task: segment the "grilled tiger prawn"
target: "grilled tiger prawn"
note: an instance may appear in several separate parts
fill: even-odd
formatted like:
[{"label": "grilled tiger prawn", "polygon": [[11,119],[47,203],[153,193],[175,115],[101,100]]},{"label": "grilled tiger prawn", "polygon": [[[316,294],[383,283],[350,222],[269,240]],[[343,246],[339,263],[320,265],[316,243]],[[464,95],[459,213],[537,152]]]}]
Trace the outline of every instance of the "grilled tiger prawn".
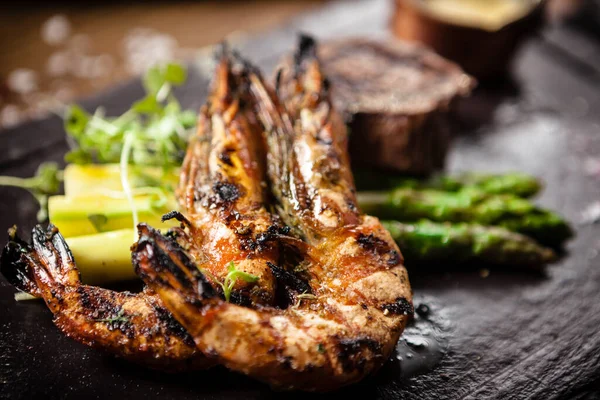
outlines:
[{"label": "grilled tiger prawn", "polygon": [[354,186],[344,145],[345,130],[334,122],[338,117],[332,106],[314,52],[302,50],[297,57],[297,67],[290,79],[296,88],[283,98],[291,109],[289,115],[274,93],[264,83],[259,74],[251,69],[247,71],[253,105],[264,127],[268,150],[267,174],[282,217],[289,223],[293,223],[306,242],[298,244],[305,256],[299,276],[308,282],[306,293],[295,295],[296,305],[284,309],[268,306],[249,308],[226,302],[215,290],[213,283],[194,264],[193,259],[181,246],[148,226],[138,226],[140,238],[133,251],[137,273],[161,298],[166,306],[191,335],[202,352],[231,369],[242,372],[280,388],[326,391],[358,381],[381,366],[392,351],[412,311],[411,291],[400,251],[388,233],[375,218],[360,214],[354,195]]},{"label": "grilled tiger prawn", "polygon": [[275,280],[270,266],[278,263],[279,251],[275,236],[286,231],[266,209],[266,192],[264,164],[264,148],[261,137],[262,129],[250,107],[246,81],[241,70],[234,70],[230,53],[223,46],[216,72],[212,92],[207,103],[200,111],[197,135],[189,145],[182,169],[178,198],[187,217],[187,236],[193,244],[189,250],[198,266],[209,273],[217,280],[222,281],[228,273],[228,267],[232,261],[237,269],[258,277],[255,283],[239,280],[235,283],[236,295],[233,301],[257,304],[272,304],[274,300]]},{"label": "grilled tiger prawn", "polygon": [[145,293],[118,292],[82,284],[72,255],[66,243],[56,228],[50,225],[46,231],[41,226],[34,227],[31,246],[16,236],[15,229],[10,230],[9,241],[2,253],[2,273],[14,286],[35,296],[43,298],[54,315],[55,325],[68,336],[86,345],[110,352],[129,360],[152,368],[170,371],[176,371],[209,367],[213,364],[196,348],[192,339],[183,328],[165,308],[157,296]]}]

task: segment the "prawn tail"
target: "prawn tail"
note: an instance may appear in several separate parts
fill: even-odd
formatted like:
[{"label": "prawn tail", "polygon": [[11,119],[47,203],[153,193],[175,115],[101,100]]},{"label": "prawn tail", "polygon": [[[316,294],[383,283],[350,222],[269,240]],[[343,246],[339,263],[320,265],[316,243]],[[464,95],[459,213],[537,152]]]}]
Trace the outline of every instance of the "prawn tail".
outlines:
[{"label": "prawn tail", "polygon": [[292,151],[295,132],[290,116],[277,95],[270,90],[258,74],[250,73],[250,88],[256,113],[264,128],[264,134],[267,150],[267,174],[271,184],[271,188],[275,196],[279,201],[279,212],[288,226],[296,226],[297,222],[293,217],[289,202],[280,200],[291,198],[290,181],[294,173]]},{"label": "prawn tail", "polygon": [[37,297],[44,297],[47,301],[54,297],[55,289],[65,286],[75,286],[80,284],[80,277],[72,255],[65,240],[54,225],[50,224],[46,229],[39,225],[35,226],[32,232],[32,241],[30,245],[16,234],[16,227],[9,229],[9,241],[3,250],[0,265],[0,270],[7,280],[18,289]]},{"label": "prawn tail", "polygon": [[17,227],[13,226],[8,231],[9,239],[2,252],[0,259],[0,271],[5,278],[15,287],[19,290],[30,294],[36,297],[40,297],[40,291],[32,274],[31,261],[30,256],[32,252],[32,247],[17,235]]},{"label": "prawn tail", "polygon": [[219,294],[211,284],[209,280],[198,268],[187,253],[175,240],[164,236],[158,231],[146,224],[138,224],[139,239],[133,247],[132,258],[136,273],[141,279],[168,304],[171,301],[165,301],[165,295],[167,299],[183,298],[188,299],[193,305],[197,306],[204,301],[219,298]]}]

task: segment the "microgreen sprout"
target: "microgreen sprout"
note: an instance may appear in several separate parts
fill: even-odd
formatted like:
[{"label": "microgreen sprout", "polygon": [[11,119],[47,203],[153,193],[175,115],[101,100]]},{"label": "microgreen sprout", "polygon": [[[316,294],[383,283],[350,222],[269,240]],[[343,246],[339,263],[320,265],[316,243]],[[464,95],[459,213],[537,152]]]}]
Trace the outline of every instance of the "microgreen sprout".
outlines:
[{"label": "microgreen sprout", "polygon": [[99,319],[97,319],[94,321],[108,323],[112,325],[129,322],[128,318],[124,316],[124,310],[120,309],[116,316],[107,318]]},{"label": "microgreen sprout", "polygon": [[103,108],[98,108],[92,115],[81,107],[74,105],[68,108],[65,117],[65,128],[74,147],[65,157],[67,162],[84,164],[93,162],[100,163],[115,163],[120,161],[127,137],[131,136],[131,156],[128,160],[129,164],[149,166],[159,166],[166,170],[180,165],[189,138],[195,124],[196,116],[194,112],[182,109],[172,92],[172,87],[182,85],[186,79],[186,69],[181,65],[171,63],[153,67],[148,70],[143,79],[146,96],[132,105],[130,109],[117,118],[105,117]]},{"label": "microgreen sprout", "polygon": [[222,286],[224,291],[225,298],[229,303],[231,292],[234,286],[238,279],[242,279],[244,281],[248,283],[252,283],[257,282],[259,278],[257,276],[238,270],[235,265],[233,261],[231,261],[228,266],[228,273],[225,278],[224,282]]},{"label": "microgreen sprout", "polygon": [[56,163],[42,163],[33,177],[27,178],[21,178],[9,176],[0,176],[0,186],[9,186],[21,188],[28,190],[35,198],[38,202],[40,206],[37,216],[38,221],[42,222],[47,219],[48,215],[47,210],[48,197],[59,192],[61,183],[63,178],[63,171],[59,169]]},{"label": "microgreen sprout", "polygon": [[104,232],[104,227],[108,221],[108,217],[106,215],[102,214],[88,214],[88,216],[87,217],[89,221],[94,227],[97,232]]},{"label": "microgreen sprout", "polygon": [[[149,69],[143,78],[143,83],[146,93],[145,97],[133,104],[129,110],[115,118],[105,117],[104,109],[98,108],[92,115],[76,104],[68,108],[65,118],[65,129],[68,133],[73,149],[64,157],[67,162],[84,164],[93,162],[100,163],[119,163],[122,187],[132,212],[135,232],[138,221],[138,215],[133,198],[135,194],[134,185],[129,179],[129,170],[136,166],[161,166],[165,176],[172,170],[180,165],[196,119],[195,112],[182,110],[180,104],[172,93],[172,88],[185,82],[187,73],[184,67],[173,62],[165,65],[155,66]],[[166,194],[158,195],[156,205],[166,202]],[[160,189],[162,179],[158,179],[157,185]]]},{"label": "microgreen sprout", "polygon": [[245,272],[237,269],[233,261],[228,264],[228,272],[222,284],[213,274],[205,270],[200,271],[207,276],[222,288],[224,295],[226,301],[229,302],[230,300],[232,290],[236,283],[239,278],[246,282],[251,283],[257,282],[259,279],[259,277]]}]

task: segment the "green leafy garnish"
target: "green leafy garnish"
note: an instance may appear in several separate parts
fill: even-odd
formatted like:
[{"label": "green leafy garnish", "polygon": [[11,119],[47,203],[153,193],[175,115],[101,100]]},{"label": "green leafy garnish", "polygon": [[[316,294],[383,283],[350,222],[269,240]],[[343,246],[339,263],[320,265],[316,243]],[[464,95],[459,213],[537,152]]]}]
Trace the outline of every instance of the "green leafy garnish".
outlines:
[{"label": "green leafy garnish", "polygon": [[102,232],[104,231],[104,227],[108,221],[108,219],[106,215],[102,214],[89,214],[87,217],[91,224],[93,225],[97,232]]},{"label": "green leafy garnish", "polygon": [[21,188],[28,190],[35,198],[39,202],[40,208],[37,214],[37,219],[41,222],[47,219],[48,215],[47,207],[48,201],[48,197],[59,192],[61,183],[63,178],[63,171],[59,169],[57,164],[52,162],[42,163],[38,168],[35,175],[29,178],[21,178],[9,176],[0,176],[0,186],[9,186]]},{"label": "green leafy garnish", "polygon": [[75,137],[83,134],[87,124],[88,124],[90,118],[88,114],[85,110],[80,107],[76,105],[72,105],[68,110],[67,114],[64,121],[66,131]]},{"label": "green leafy garnish", "polygon": [[252,283],[257,282],[259,278],[257,276],[238,270],[237,269],[233,261],[231,261],[228,266],[228,272],[222,285],[226,301],[229,302],[230,298],[231,292],[237,280],[240,279],[248,283]]},{"label": "green leafy garnish", "polygon": [[149,95],[157,95],[166,84],[175,85],[180,85],[184,83],[187,77],[187,73],[184,67],[178,64],[170,63],[164,66],[154,66],[147,71],[143,79],[144,86]]},{"label": "green leafy garnish", "polygon": [[232,260],[228,265],[228,273],[224,279],[223,283],[219,282],[214,275],[205,270],[200,271],[207,276],[217,284],[223,289],[224,296],[226,301],[229,302],[232,290],[236,283],[239,278],[246,282],[251,283],[257,282],[260,279],[257,276],[238,270]]},{"label": "green leafy garnish", "polygon": [[196,114],[188,110],[182,110],[180,105],[172,93],[172,88],[185,82],[187,73],[183,66],[171,63],[161,66],[156,66],[149,69],[143,79],[146,96],[132,105],[130,109],[118,117],[105,117],[103,109],[99,107],[92,115],[77,105],[69,107],[65,116],[65,130],[74,143],[74,147],[65,157],[66,161],[74,163],[120,163],[126,138],[131,135],[131,155],[128,159],[129,164],[148,166],[160,166],[166,170],[180,165],[190,136],[196,120]]},{"label": "green leafy garnish", "polygon": [[320,342],[317,346],[317,350],[320,354],[324,354],[325,352],[325,346],[321,343]]},{"label": "green leafy garnish", "polygon": [[[149,69],[142,80],[147,95],[132,105],[130,109],[118,117],[105,117],[103,109],[99,107],[92,115],[77,105],[70,106],[65,117],[65,130],[74,143],[74,148],[64,157],[67,162],[82,164],[91,163],[119,163],[123,190],[131,208],[135,230],[138,221],[138,217],[133,198],[133,185],[129,181],[129,166],[155,166],[162,167],[164,176],[181,165],[188,141],[196,120],[196,114],[191,111],[184,111],[172,93],[172,88],[185,82],[187,75],[185,68],[178,64],[169,63],[165,65],[155,66]],[[166,195],[158,196],[157,205],[165,202]],[[160,178],[155,187],[165,189],[161,183]]]}]

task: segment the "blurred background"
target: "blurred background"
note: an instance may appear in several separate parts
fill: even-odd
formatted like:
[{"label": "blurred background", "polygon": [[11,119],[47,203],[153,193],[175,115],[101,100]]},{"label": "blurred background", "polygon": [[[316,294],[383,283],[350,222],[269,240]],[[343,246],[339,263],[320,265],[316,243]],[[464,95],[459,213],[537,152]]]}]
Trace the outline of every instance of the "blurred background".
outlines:
[{"label": "blurred background", "polygon": [[109,1],[57,2],[20,2],[3,11],[0,16],[0,129],[13,126],[26,119],[40,117],[61,103],[88,96],[143,72],[151,65],[161,61],[193,58],[203,47],[220,41],[227,36],[234,38],[260,32],[284,23],[287,19],[322,4],[326,0],[280,1],[257,0],[251,1],[161,1],[113,2]]},{"label": "blurred background", "polygon": [[[141,73],[154,63],[166,60],[194,58],[205,46],[216,43],[226,37],[234,40],[276,27],[293,17],[323,5],[328,0],[278,1],[256,0],[252,1],[187,1],[113,2],[85,1],[74,4],[67,2],[18,2],[5,9],[0,17],[0,129],[11,127],[29,119],[42,117],[62,104],[91,95]],[[585,6],[592,7],[593,0],[549,0],[545,5],[545,18],[552,21],[568,19]]]}]

